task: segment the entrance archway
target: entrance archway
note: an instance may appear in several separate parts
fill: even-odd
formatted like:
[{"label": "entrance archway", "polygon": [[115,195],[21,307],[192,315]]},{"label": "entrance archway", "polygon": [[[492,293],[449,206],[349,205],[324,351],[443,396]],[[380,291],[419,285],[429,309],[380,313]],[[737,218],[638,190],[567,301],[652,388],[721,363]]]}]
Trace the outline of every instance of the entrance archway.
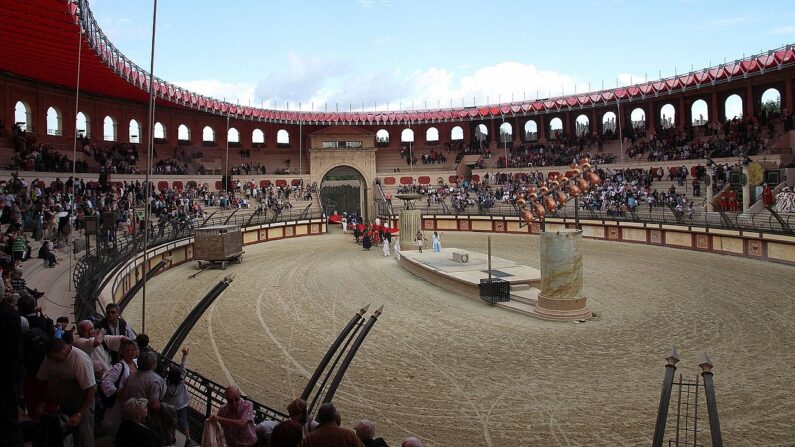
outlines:
[{"label": "entrance archway", "polygon": [[365,217],[366,184],[364,177],[358,170],[350,166],[342,165],[333,168],[326,172],[321,181],[320,186],[320,193],[321,205],[326,215],[331,215],[335,211],[340,214],[347,212],[349,215],[353,213]]}]

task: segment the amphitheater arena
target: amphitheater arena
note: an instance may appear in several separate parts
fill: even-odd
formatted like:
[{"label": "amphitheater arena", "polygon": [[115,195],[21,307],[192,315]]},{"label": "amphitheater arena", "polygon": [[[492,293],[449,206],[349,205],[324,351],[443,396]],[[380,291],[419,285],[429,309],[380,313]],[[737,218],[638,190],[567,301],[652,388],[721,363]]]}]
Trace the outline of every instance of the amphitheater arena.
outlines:
[{"label": "amphitheater arena", "polygon": [[[216,222],[229,221],[243,226],[244,262],[198,275],[189,233],[123,259],[96,251],[76,254],[74,273],[61,264],[54,275],[37,267],[24,272],[28,281],[74,309],[73,319],[102,312],[106,303],[130,297],[123,314],[136,329],[142,327],[142,292],[136,289],[145,270],[165,259],[167,269],[147,282],[146,331],[160,350],[198,302],[223,277],[233,272],[236,278],[191,330],[183,345],[191,347],[190,369],[220,385],[237,384],[250,399],[280,411],[301,391],[325,351],[348,320],[365,303],[385,310],[360,349],[335,398],[346,428],[366,416],[392,446],[411,434],[434,446],[577,445],[649,445],[654,431],[667,352],[675,345],[681,356],[676,375],[696,379],[702,351],[711,358],[723,440],[730,445],[791,445],[795,440],[792,364],[795,239],[788,215],[765,207],[758,189],[740,179],[708,198],[694,196],[688,176],[685,199],[703,203],[688,220],[666,207],[620,216],[600,210],[576,215],[570,203],[545,219],[546,229],[583,228],[584,294],[595,317],[583,322],[549,322],[457,295],[411,274],[379,249],[365,251],[328,219],[330,212],[356,209],[367,223],[379,218],[398,226],[401,204],[385,200],[406,188],[462,182],[457,154],[478,155],[483,167],[473,167],[471,181],[478,184],[496,173],[568,173],[567,164],[537,168],[497,166],[499,155],[551,143],[561,135],[600,137],[604,170],[664,170],[651,186],[661,192],[680,185],[666,174],[681,169],[694,173],[711,162],[733,166],[748,179],[748,161],[758,164],[777,193],[791,181],[795,133],[791,125],[795,80],[795,48],[788,46],[667,79],[579,95],[474,107],[403,111],[297,112],[238,106],[194,93],[155,78],[115,49],[96,24],[85,1],[37,0],[14,4],[13,13],[0,17],[0,121],[0,160],[11,165],[19,155],[11,123],[18,123],[37,143],[85,166],[76,176],[112,188],[144,179],[143,174],[107,172],[93,156],[75,147],[76,135],[114,150],[138,139],[140,156],[127,172],[146,170],[150,86],[155,98],[152,165],[190,154],[185,173],[152,173],[156,189],[185,192],[205,186],[210,192],[225,194],[224,172],[243,183],[243,189],[315,185],[320,193],[296,203],[293,211],[264,220],[252,217],[253,209],[223,210],[210,206]],[[444,246],[485,253],[489,235],[496,256],[539,269],[539,223],[525,226],[511,204],[457,210],[449,197],[440,203],[420,204],[424,231],[441,231]],[[624,142],[614,136],[616,116],[625,123],[642,111],[643,120],[634,129],[640,140],[677,130],[700,142],[728,137],[710,132],[710,123],[724,123],[727,101],[738,96],[745,119],[772,120],[762,148],[747,160],[737,156],[650,161],[643,157],[627,159]],[[29,171],[18,165],[0,175],[10,180],[12,169],[28,182],[69,178],[71,171]],[[743,193],[737,210],[719,206],[720,196],[733,187]],[[446,162],[406,164],[405,151],[416,156],[445,154]],[[698,444],[711,445],[707,413],[700,409]],[[665,440],[675,437],[676,400],[673,396]],[[773,119],[762,105],[776,97],[780,108]],[[49,300],[44,309],[52,316],[65,311]],[[244,164],[267,166],[267,173],[244,169]],[[81,79],[76,103],[79,38]],[[707,114],[694,114],[695,106],[707,108]],[[480,151],[464,150],[475,140]]]}]

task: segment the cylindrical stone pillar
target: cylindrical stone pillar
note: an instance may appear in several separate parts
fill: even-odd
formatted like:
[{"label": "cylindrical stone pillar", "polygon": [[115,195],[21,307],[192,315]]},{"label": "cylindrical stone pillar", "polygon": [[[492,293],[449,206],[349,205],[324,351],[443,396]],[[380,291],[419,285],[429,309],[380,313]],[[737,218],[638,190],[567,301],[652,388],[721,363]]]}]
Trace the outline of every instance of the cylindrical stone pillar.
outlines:
[{"label": "cylindrical stone pillar", "polygon": [[405,251],[418,250],[415,241],[416,233],[421,230],[421,215],[420,210],[414,209],[404,209],[400,211],[399,224],[399,233],[400,247],[401,251]]},{"label": "cylindrical stone pillar", "polygon": [[582,231],[573,229],[550,232],[541,232],[540,237],[541,275],[541,291],[538,296],[538,301],[534,311],[536,315],[544,319],[557,320],[573,320],[586,319],[591,316],[591,312],[586,305],[586,297],[582,296],[583,279],[582,274],[582,253],[580,247],[582,236]]}]

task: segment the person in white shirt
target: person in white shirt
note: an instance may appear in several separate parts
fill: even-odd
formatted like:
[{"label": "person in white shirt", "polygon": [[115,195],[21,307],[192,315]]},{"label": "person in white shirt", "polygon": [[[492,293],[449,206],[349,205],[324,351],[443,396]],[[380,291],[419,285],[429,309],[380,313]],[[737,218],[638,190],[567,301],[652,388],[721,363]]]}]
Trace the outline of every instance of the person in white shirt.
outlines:
[{"label": "person in white shirt", "polygon": [[94,447],[94,400],[96,383],[91,360],[86,353],[67,344],[62,339],[52,339],[47,346],[46,356],[37,373],[37,379],[48,382],[48,398],[58,403],[59,411],[69,416],[66,426],[75,428],[75,445],[79,447]]}]

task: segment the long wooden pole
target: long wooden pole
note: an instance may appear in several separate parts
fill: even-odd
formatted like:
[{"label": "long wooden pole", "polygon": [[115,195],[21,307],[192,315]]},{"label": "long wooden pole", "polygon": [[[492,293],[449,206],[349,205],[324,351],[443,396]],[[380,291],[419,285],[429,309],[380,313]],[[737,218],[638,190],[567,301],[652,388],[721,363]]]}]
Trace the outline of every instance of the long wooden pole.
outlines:
[{"label": "long wooden pole", "polygon": [[491,252],[492,254],[491,245],[491,237],[489,234],[488,239],[488,279],[491,280],[492,278],[492,259]]}]

